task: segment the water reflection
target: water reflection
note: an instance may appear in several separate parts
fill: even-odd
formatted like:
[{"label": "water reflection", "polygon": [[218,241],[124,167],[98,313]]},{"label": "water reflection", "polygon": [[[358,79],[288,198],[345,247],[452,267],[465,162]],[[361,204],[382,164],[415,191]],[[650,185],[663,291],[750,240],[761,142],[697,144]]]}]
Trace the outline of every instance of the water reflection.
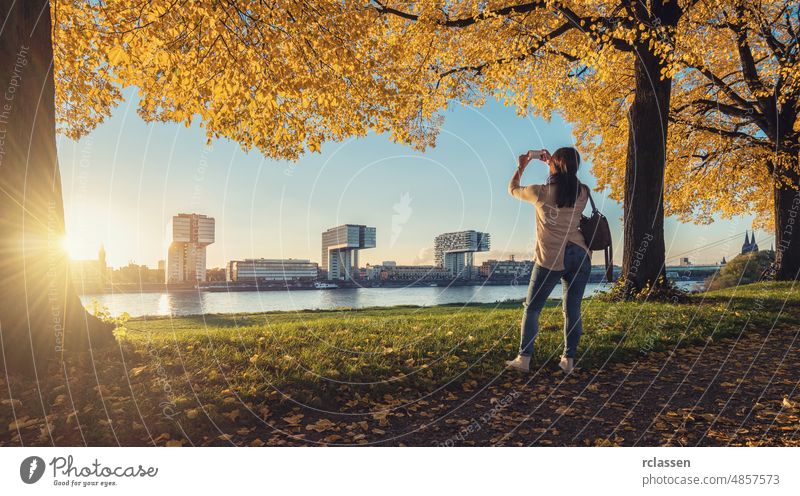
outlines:
[{"label": "water reflection", "polygon": [[[95,299],[115,316],[127,311],[131,316],[154,315],[194,315],[214,313],[256,312],[280,310],[293,311],[308,309],[359,308],[380,306],[413,305],[425,306],[458,303],[489,303],[525,298],[527,285],[510,286],[407,287],[403,288],[369,288],[322,290],[241,292],[199,292],[195,291],[164,293],[145,293],[86,295],[81,297],[85,304]],[[587,296],[599,290],[605,289],[608,285],[590,284],[587,288]],[[561,286],[557,285],[550,298],[561,298]]]},{"label": "water reflection", "polygon": [[160,295],[158,302],[158,315],[168,315],[172,314],[172,298],[171,294],[165,293]]}]

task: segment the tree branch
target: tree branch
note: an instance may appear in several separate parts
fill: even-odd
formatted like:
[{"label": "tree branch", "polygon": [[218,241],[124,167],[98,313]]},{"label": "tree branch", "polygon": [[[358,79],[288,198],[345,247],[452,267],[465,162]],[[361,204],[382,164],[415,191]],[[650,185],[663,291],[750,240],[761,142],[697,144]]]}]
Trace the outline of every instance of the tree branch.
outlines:
[{"label": "tree branch", "polygon": [[754,121],[758,121],[762,120],[763,116],[755,113],[750,109],[743,109],[734,105],[722,103],[718,101],[707,99],[697,99],[692,102],[693,106],[699,107],[707,111],[710,110],[715,110],[725,115],[733,117],[738,117]]},{"label": "tree branch", "polygon": [[[602,46],[603,42],[597,33],[608,29],[617,23],[630,27],[631,23],[627,19],[615,17],[582,17],[578,15],[571,9],[565,6],[557,6],[556,10],[562,14],[565,18],[583,32],[588,35]],[[633,46],[623,39],[608,35],[610,43],[618,50],[626,52],[631,52],[634,50]],[[615,10],[615,12],[624,5],[621,3]]]},{"label": "tree branch", "polygon": [[[547,8],[547,1],[543,0],[489,10],[473,16],[457,19],[451,19],[447,18],[443,21],[435,21],[440,25],[446,27],[463,28],[488,19],[522,13],[529,13],[539,9]],[[568,7],[559,5],[554,8],[577,28],[586,33],[596,41],[601,41],[598,35],[592,31],[606,29],[616,24],[622,24],[630,27],[631,23],[625,17],[581,17]],[[385,5],[382,0],[371,0],[370,4],[378,13],[392,15],[415,22],[419,20],[418,15],[396,9]],[[633,47],[623,39],[609,36],[610,43],[620,51],[633,51]]]},{"label": "tree branch", "polygon": [[[509,6],[483,12],[474,16],[456,19],[449,19],[447,18],[443,21],[437,21],[436,23],[442,26],[460,28],[472,25],[480,21],[494,17],[531,12],[537,9],[546,7],[546,1],[536,1],[517,5]],[[416,22],[419,20],[419,16],[390,7],[386,5],[380,0],[371,0],[371,4],[375,10],[381,14],[388,14]]]},{"label": "tree branch", "polygon": [[684,61],[687,67],[697,70],[701,74],[705,77],[726,95],[743,108],[748,109],[754,114],[759,113],[758,110],[753,102],[747,100],[740,95],[720,77],[715,74],[709,69],[703,66],[690,64]]},{"label": "tree branch", "polygon": [[[448,70],[440,74],[437,88],[442,79],[456,73],[470,71],[480,75],[484,69],[491,65],[523,60],[539,51],[548,42],[567,32],[575,27],[572,23],[566,22],[538,40],[524,52],[516,56],[499,58],[494,60],[485,62],[481,64],[470,66],[459,67]],[[571,61],[577,61],[577,58],[568,54],[561,52],[556,52]]]},{"label": "tree branch", "polygon": [[769,142],[760,140],[750,134],[735,130],[723,129],[711,126],[690,122],[670,115],[669,121],[678,124],[684,125],[695,130],[709,132],[730,138],[741,139],[751,143],[752,145],[766,149],[770,149],[772,148]]}]

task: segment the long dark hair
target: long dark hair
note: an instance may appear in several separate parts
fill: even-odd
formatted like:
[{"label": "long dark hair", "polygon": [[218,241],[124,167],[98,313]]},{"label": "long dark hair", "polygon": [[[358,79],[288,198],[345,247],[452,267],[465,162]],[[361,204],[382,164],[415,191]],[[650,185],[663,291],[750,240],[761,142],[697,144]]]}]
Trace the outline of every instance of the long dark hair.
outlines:
[{"label": "long dark hair", "polygon": [[556,187],[556,203],[558,208],[570,207],[574,207],[576,201],[579,194],[579,182],[576,175],[580,162],[580,157],[579,153],[575,148],[569,147],[563,147],[556,150],[552,155],[551,162],[556,172],[553,176],[553,182]]}]

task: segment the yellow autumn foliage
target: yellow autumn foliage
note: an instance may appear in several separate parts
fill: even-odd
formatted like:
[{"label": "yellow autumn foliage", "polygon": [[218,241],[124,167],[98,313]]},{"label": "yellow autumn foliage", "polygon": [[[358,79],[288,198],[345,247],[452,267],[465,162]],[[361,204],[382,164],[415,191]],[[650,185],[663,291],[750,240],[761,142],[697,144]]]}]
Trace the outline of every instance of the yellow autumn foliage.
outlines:
[{"label": "yellow autumn foliage", "polygon": [[[703,223],[716,211],[728,216],[752,211],[767,214],[771,207],[769,174],[763,166],[766,150],[751,139],[733,139],[697,125],[708,122],[761,139],[757,129],[713,112],[698,114],[689,103],[701,98],[729,100],[702,72],[706,69],[725,78],[748,101],[765,97],[779,82],[786,93],[797,92],[797,60],[774,61],[759,35],[768,20],[786,13],[787,1],[765,1],[745,9],[735,0],[678,1],[685,11],[677,28],[662,26],[658,18],[635,10],[625,1],[424,0],[415,2],[380,0],[321,0],[312,2],[237,0],[221,2],[207,0],[177,3],[173,0],[84,2],[80,0],[52,1],[59,129],[71,137],[82,136],[103,120],[120,100],[122,87],[135,86],[139,91],[139,114],[147,121],[200,122],[210,139],[225,137],[274,158],[296,159],[305,151],[319,151],[321,143],[376,132],[421,149],[434,145],[444,109],[454,103],[479,105],[492,96],[514,106],[521,115],[561,116],[573,124],[576,144],[592,163],[600,188],[609,188],[612,198],[622,200],[628,132],[627,112],[632,98],[634,53],[628,49],[635,41],[645,43],[666,62],[660,77],[674,77],[667,159],[665,202],[666,213]],[[739,73],[736,41],[719,23],[740,22],[747,26],[764,85],[760,95],[746,86]]]}]

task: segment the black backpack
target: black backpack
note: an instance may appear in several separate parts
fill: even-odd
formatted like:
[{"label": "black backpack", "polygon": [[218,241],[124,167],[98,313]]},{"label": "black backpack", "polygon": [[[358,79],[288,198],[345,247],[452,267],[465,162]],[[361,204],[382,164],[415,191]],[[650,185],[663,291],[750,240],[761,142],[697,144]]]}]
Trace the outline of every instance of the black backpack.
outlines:
[{"label": "black backpack", "polygon": [[608,282],[613,282],[613,261],[612,240],[610,228],[606,218],[596,207],[590,192],[588,186],[583,185],[586,189],[592,209],[592,214],[588,217],[581,215],[579,227],[588,248],[593,251],[604,250],[605,256],[605,260],[606,278]]}]

